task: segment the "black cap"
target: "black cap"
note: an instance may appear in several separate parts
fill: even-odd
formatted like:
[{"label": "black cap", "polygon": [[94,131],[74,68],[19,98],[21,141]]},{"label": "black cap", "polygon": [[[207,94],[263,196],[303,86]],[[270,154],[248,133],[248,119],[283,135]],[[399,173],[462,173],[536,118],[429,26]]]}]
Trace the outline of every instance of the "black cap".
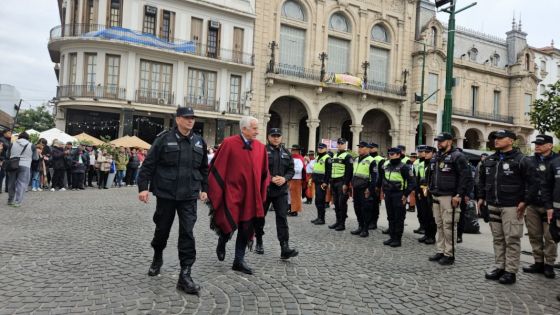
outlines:
[{"label": "black cap", "polygon": [[537,135],[535,140],[531,142],[540,145],[548,143],[553,143],[553,139],[551,136],[543,134],[538,134],[540,135]]},{"label": "black cap", "polygon": [[404,145],[400,144],[396,146],[403,152],[405,152],[406,151],[406,147]]},{"label": "black cap", "polygon": [[270,129],[269,130],[269,135],[277,135],[282,136],[282,132],[280,128],[272,128]]},{"label": "black cap", "polygon": [[297,144],[294,144],[291,146],[291,150],[300,150],[301,152],[301,147]]},{"label": "black cap", "polygon": [[427,145],[421,145],[417,146],[417,152],[425,152],[426,150]]},{"label": "black cap", "polygon": [[338,144],[345,144],[347,142],[346,139],[342,138],[338,138],[337,143]]},{"label": "black cap", "polygon": [[436,141],[440,141],[453,140],[453,135],[451,133],[447,132],[442,132],[435,138],[433,139]]},{"label": "black cap", "polygon": [[497,139],[506,138],[506,137],[516,140],[517,138],[515,133],[509,130],[499,130],[495,132],[494,137]]},{"label": "black cap", "polygon": [[369,147],[372,148],[379,148],[379,145],[373,142],[371,142]]},{"label": "black cap", "polygon": [[319,143],[317,146],[318,149],[327,148],[328,146],[324,143]]},{"label": "black cap", "polygon": [[389,154],[393,153],[400,154],[402,152],[400,148],[398,147],[393,147],[389,149],[388,152]]},{"label": "black cap", "polygon": [[73,145],[73,142],[69,141],[65,143],[67,144],[65,145]]},{"label": "black cap", "polygon": [[358,145],[356,146],[361,147],[368,147],[369,149],[370,145],[369,143],[364,141],[360,141]]},{"label": "black cap", "polygon": [[437,152],[437,149],[435,147],[429,146],[426,145],[424,149],[424,152]]},{"label": "black cap", "polygon": [[417,158],[418,156],[416,152],[411,152],[409,156],[410,157],[412,157]]},{"label": "black cap", "polygon": [[196,117],[194,111],[192,107],[178,107],[176,111],[176,116],[179,117]]}]

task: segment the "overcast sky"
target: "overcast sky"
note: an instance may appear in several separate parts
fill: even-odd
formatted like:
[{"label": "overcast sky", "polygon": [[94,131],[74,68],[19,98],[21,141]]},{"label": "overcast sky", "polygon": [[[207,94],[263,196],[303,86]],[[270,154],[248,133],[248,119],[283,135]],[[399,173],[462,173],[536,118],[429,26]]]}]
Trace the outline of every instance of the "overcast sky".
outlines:
[{"label": "overcast sky", "polygon": [[[55,96],[57,83],[53,68],[47,48],[50,29],[60,23],[57,8],[57,0],[0,0],[0,83],[15,85],[20,92],[24,101],[24,108],[41,103]],[[528,41],[531,46],[538,47],[548,46],[553,38],[556,42],[556,47],[560,47],[560,25],[558,13],[560,12],[560,0],[478,0],[478,5],[458,14],[456,23],[469,28],[505,38],[505,34],[511,27],[511,23],[514,12],[517,20],[521,17],[524,31],[528,33]],[[469,0],[459,0],[458,8],[465,6],[474,1]],[[440,12],[437,16],[446,23],[449,15]]]}]

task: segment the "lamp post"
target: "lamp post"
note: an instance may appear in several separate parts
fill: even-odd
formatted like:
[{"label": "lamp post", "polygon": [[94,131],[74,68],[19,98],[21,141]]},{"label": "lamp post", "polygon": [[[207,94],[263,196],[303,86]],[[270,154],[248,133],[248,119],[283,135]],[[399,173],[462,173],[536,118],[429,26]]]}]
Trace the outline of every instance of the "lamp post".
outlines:
[{"label": "lamp post", "polygon": [[451,132],[452,101],[453,75],[453,57],[454,49],[455,27],[455,15],[460,12],[465,10],[477,4],[476,2],[470,4],[462,9],[456,10],[456,2],[459,0],[436,0],[436,9],[450,2],[450,6],[442,11],[450,14],[448,25],[447,57],[446,68],[446,82],[445,91],[444,108],[442,124],[442,131],[447,132]]},{"label": "lamp post", "polygon": [[325,52],[323,52],[319,54],[319,58],[321,61],[320,81],[321,83],[322,81],[323,83],[326,72],[325,67],[325,60],[328,60],[328,54]]},{"label": "lamp post", "polygon": [[425,76],[425,70],[426,48],[426,43],[424,39],[424,41],[420,43],[423,45],[422,64],[422,75],[421,82],[420,103],[419,119],[418,132],[418,145],[422,145],[423,143],[422,139],[423,129],[423,105],[425,100],[424,96]]}]

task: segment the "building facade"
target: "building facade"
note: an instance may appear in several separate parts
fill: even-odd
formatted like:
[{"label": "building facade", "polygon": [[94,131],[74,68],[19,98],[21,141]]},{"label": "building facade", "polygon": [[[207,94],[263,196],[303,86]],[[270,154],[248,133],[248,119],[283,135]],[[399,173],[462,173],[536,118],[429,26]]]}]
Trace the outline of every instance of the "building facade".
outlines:
[{"label": "building facade", "polygon": [[114,139],[124,135],[137,135],[150,143],[159,132],[173,124],[172,118],[177,106],[191,106],[197,111],[198,119],[194,128],[212,144],[237,131],[237,122],[242,115],[249,112],[251,100],[252,72],[254,67],[253,40],[255,13],[254,0],[159,1],[151,0],[58,0],[61,24],[51,30],[48,47],[59,82],[56,126],[72,135],[83,131],[96,136],[108,136]]}]

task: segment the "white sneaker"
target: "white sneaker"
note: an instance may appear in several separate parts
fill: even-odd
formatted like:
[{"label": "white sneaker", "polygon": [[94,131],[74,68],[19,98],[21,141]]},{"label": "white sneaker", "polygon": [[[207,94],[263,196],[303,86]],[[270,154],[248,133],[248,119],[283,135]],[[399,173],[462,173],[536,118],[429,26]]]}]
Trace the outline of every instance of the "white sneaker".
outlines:
[{"label": "white sneaker", "polygon": [[33,192],[37,192],[37,189],[35,188],[32,189]]},{"label": "white sneaker", "polygon": [[50,191],[53,192],[55,191],[55,188],[51,188]]},{"label": "white sneaker", "polygon": [[43,189],[39,188],[38,187],[37,191],[43,191]]},{"label": "white sneaker", "polygon": [[66,191],[66,189],[64,188],[62,188],[58,191]]}]

